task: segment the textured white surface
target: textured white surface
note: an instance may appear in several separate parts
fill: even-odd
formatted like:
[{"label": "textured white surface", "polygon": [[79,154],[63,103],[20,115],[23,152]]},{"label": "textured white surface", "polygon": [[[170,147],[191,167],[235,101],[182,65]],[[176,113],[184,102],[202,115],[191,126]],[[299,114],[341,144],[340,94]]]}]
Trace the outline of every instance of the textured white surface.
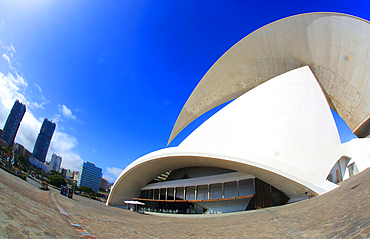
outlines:
[{"label": "textured white surface", "polygon": [[284,159],[306,154],[340,144],[340,140],[334,120],[324,96],[314,76],[307,65],[281,75],[264,83],[238,98],[222,109],[200,126],[181,143],[178,147],[199,148],[205,146],[217,148],[226,148],[244,151],[276,159]]},{"label": "textured white surface", "polygon": [[204,166],[225,168],[252,175],[272,185],[283,192],[294,201],[306,197],[305,192],[309,191],[315,195],[324,193],[336,187],[333,183],[326,181],[326,177],[335,163],[344,153],[346,148],[339,151],[340,141],[333,118],[324,96],[317,82],[308,67],[303,67],[284,74],[275,78],[242,96],[233,102],[213,116],[197,129],[178,147],[168,148],[151,153],[140,158],[131,164],[121,173],[112,190],[108,200],[108,204],[119,205],[125,200],[138,196],[142,188],[156,176],[166,171],[187,167]]},{"label": "textured white surface", "polygon": [[[325,96],[328,103],[346,122],[354,132],[370,117],[370,56],[370,24],[365,20],[349,15],[333,13],[313,13],[294,16],[277,21],[259,29],[243,39],[227,51],[209,70],[195,89],[182,110],[171,134],[169,142],[187,125],[201,115],[216,106],[241,96],[204,123],[177,147],[162,149],[146,155],[131,163],[116,180],[106,205],[123,205],[123,201],[139,195],[141,189],[160,173],[186,167],[219,167],[252,175],[272,185],[287,195],[293,201],[306,198],[305,191],[315,195],[322,194],[338,186],[325,179],[338,160],[344,157],[355,163],[360,172],[370,166],[370,139],[356,139],[344,144],[339,144],[339,135],[333,132],[335,125],[327,104],[323,103]],[[311,76],[301,73],[294,77],[282,76],[282,80],[275,82],[273,78],[287,72],[294,75],[302,70],[288,72],[306,65],[310,66],[325,95],[319,94],[318,86]]]},{"label": "textured white surface", "polygon": [[209,110],[221,104],[236,98],[248,91],[276,76],[308,64],[323,88],[330,105],[346,122],[353,132],[358,129],[370,116],[370,59],[369,55],[370,45],[370,25],[368,21],[353,16],[336,13],[309,13],[285,18],[267,25],[255,31],[244,38],[232,47],[212,66],[199,83],[187,101],[180,114],[172,131],[169,142],[185,127],[194,120]]}]

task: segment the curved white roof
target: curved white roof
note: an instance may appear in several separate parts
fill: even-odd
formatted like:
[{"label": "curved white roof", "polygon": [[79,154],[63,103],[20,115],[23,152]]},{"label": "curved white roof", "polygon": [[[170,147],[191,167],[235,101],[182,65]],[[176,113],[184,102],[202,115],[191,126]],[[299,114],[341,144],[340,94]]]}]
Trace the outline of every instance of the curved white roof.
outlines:
[{"label": "curved white roof", "polygon": [[345,121],[353,132],[361,136],[361,132],[355,132],[370,118],[370,58],[368,54],[370,47],[370,25],[368,21],[349,15],[337,13],[308,13],[285,18],[264,26],[245,37],[231,48],[212,66],[199,83],[187,101],[180,114],[172,131],[169,142],[185,127],[201,115],[215,107],[238,97],[246,92],[276,76],[291,70],[308,64],[320,83],[325,93],[329,104]]},{"label": "curved white roof", "polygon": [[[178,147],[194,148],[211,147],[216,148],[221,147],[253,153],[278,160],[285,160],[341,144],[335,121],[320,86],[308,66],[305,66],[280,75],[260,85],[234,100],[206,121],[187,137]],[[313,169],[317,166],[312,164]]]},{"label": "curved white roof", "polygon": [[116,181],[107,203],[119,206],[121,202],[140,195],[140,189],[160,173],[185,167],[202,166],[225,168],[252,175],[272,185],[282,191],[290,198],[304,198],[307,191],[317,195],[332,189],[337,186],[325,180],[328,174],[335,163],[344,154],[339,149],[340,155],[334,154],[324,162],[315,153],[341,144],[335,123],[324,95],[310,69],[306,66],[280,75],[245,94],[229,104],[205,122],[177,147],[157,151],[142,157],[134,162],[125,169]]},{"label": "curved white roof", "polygon": [[[263,27],[244,38],[225,53],[204,76],[189,98],[181,112],[171,134],[169,142],[187,125],[202,114],[222,103],[238,98],[225,107],[205,122],[177,147],[160,150],[141,157],[128,166],[116,180],[107,202],[108,205],[122,205],[123,201],[139,195],[141,189],[160,173],[186,167],[204,166],[225,168],[252,175],[274,186],[291,198],[305,197],[305,192],[309,191],[313,194],[320,194],[337,187],[326,179],[333,166],[342,156],[351,158],[351,148],[348,143],[341,145],[329,105],[342,117],[353,131],[358,130],[370,117],[370,93],[369,89],[370,67],[370,25],[367,21],[352,16],[335,13],[312,13],[294,16],[280,20]],[[277,83],[274,77],[279,78]]]}]

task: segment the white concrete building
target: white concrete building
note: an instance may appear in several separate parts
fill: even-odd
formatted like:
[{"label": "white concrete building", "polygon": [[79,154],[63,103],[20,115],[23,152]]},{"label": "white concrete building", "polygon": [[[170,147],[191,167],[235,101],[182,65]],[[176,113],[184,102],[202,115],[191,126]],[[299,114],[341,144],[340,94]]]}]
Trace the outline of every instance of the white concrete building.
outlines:
[{"label": "white concrete building", "polygon": [[62,161],[62,157],[57,155],[54,153],[53,153],[49,166],[49,170],[47,171],[55,170],[53,171],[59,172],[60,170],[61,163]]},{"label": "white concrete building", "polygon": [[[333,13],[313,13],[294,16],[277,21],[253,32],[228,50],[209,70],[192,93],[180,114],[171,134],[169,142],[185,127],[202,114],[223,103],[234,100],[206,121],[189,135],[179,146],[156,151],[139,158],[128,166],[117,179],[108,198],[107,205],[124,205],[124,201],[133,199],[145,202],[148,208],[164,212],[173,211],[180,213],[219,213],[268,207],[304,199],[325,193],[337,187],[337,183],[370,166],[370,139],[364,137],[369,134],[370,103],[369,98],[370,70],[370,25],[367,21],[348,15]],[[337,112],[359,138],[342,144],[330,108]]]}]

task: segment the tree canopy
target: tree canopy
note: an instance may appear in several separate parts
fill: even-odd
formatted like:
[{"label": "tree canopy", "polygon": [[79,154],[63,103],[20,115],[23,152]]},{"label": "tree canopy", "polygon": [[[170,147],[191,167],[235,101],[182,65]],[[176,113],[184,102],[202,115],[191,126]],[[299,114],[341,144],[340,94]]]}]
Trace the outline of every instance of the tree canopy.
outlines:
[{"label": "tree canopy", "polygon": [[81,186],[80,188],[79,186],[79,191],[84,192],[88,194],[92,194],[95,193],[94,190],[89,187],[85,186]]},{"label": "tree canopy", "polygon": [[63,185],[66,185],[66,182],[64,178],[60,175],[53,175],[49,176],[49,178],[50,184],[60,188],[62,184]]}]

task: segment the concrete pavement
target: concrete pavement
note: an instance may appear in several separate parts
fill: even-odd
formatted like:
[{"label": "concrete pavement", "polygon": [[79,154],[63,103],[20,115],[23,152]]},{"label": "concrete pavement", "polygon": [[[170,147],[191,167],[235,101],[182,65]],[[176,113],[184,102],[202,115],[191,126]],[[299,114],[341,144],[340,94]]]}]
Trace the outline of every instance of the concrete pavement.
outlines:
[{"label": "concrete pavement", "polygon": [[176,216],[172,215],[145,215],[132,212],[116,207],[107,207],[104,203],[92,200],[76,195],[71,199],[60,195],[57,190],[43,191],[38,189],[37,184],[26,182],[0,169],[0,238],[370,238],[370,168],[346,181],[338,188],[324,195],[292,204],[277,207],[251,211],[224,214]]}]

